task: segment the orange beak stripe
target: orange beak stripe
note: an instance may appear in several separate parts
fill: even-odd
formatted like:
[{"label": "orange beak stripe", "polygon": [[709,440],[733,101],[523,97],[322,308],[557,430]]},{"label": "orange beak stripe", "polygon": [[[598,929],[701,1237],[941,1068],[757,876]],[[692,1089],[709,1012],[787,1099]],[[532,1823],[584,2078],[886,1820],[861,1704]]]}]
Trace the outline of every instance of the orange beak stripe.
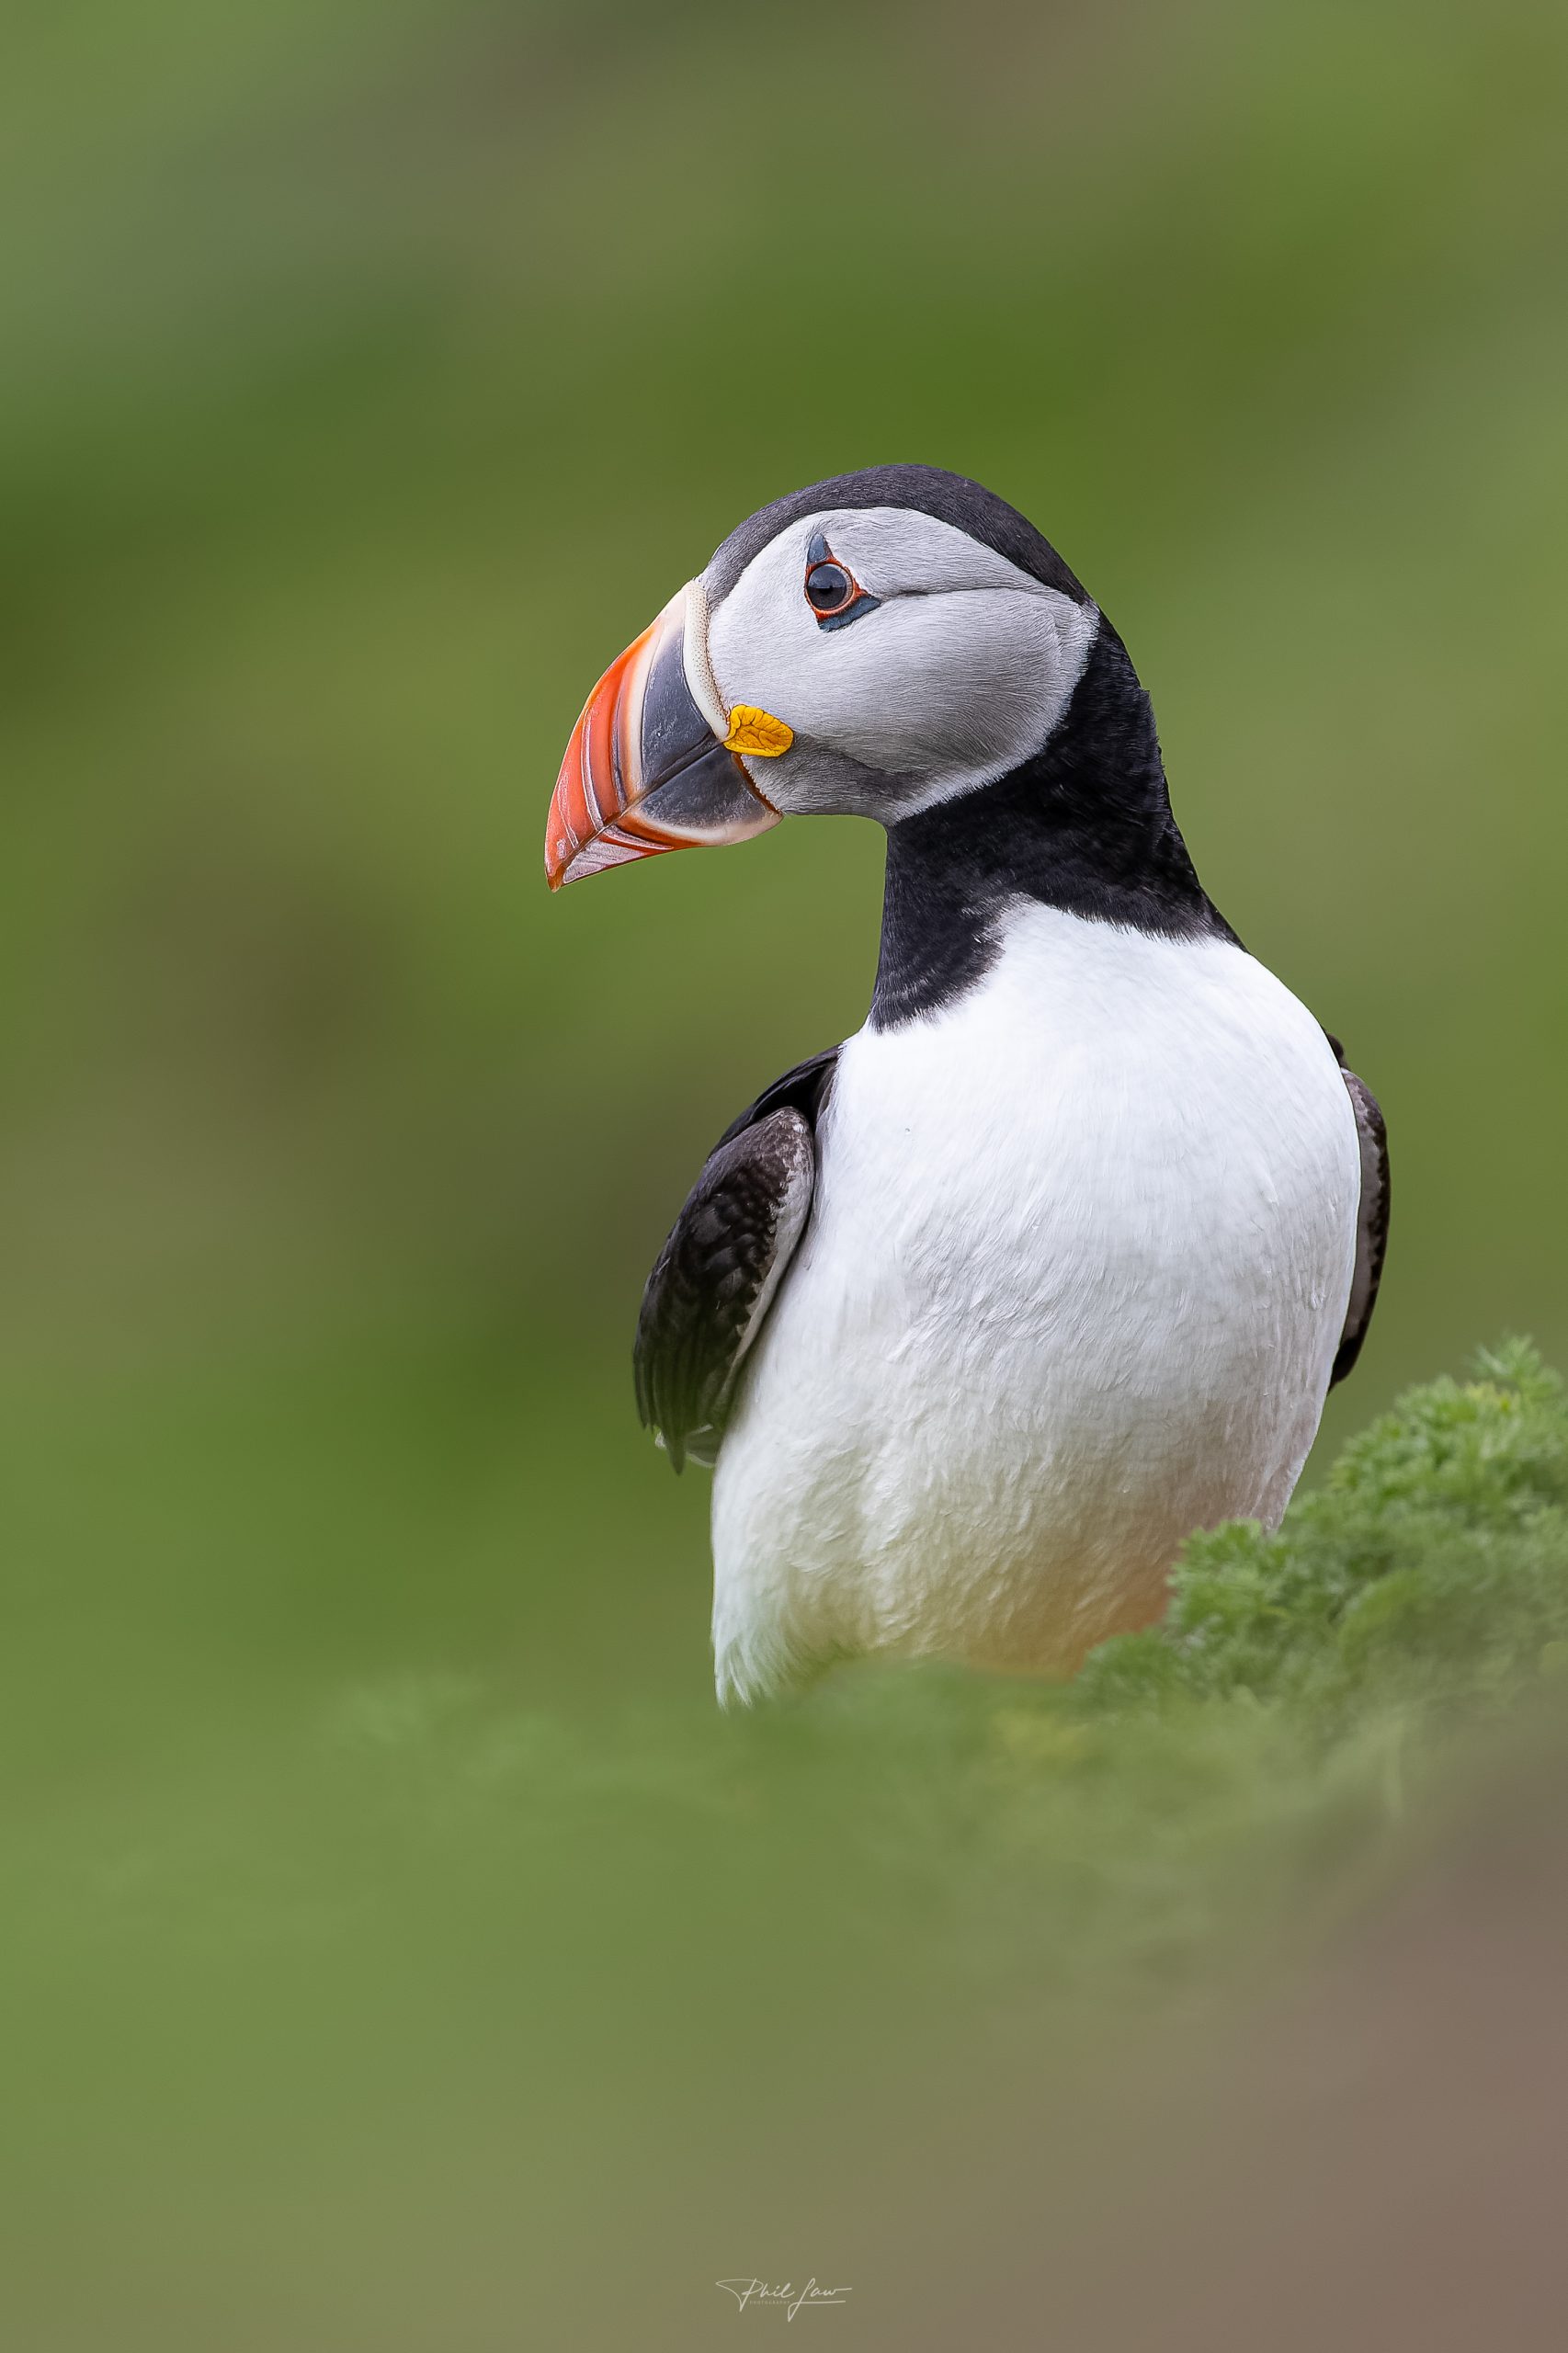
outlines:
[{"label": "orange beak stripe", "polygon": [[551,803],[545,847],[546,877],[552,890],[592,873],[684,847],[723,844],[747,838],[778,822],[778,813],[752,782],[740,756],[742,749],[774,756],[774,745],[722,743],[690,692],[685,670],[686,593],[684,589],[606,671],[585,703],[569,741]]},{"label": "orange beak stripe", "polygon": [[[570,870],[595,870],[680,847],[639,825],[634,815],[628,816],[629,779],[636,775],[635,754],[628,722],[640,698],[628,690],[640,683],[638,671],[662,625],[655,620],[610,665],[591,693],[569,740],[551,804],[546,844],[546,875],[551,890],[562,887]],[[585,852],[593,860],[591,868],[580,865]]]}]

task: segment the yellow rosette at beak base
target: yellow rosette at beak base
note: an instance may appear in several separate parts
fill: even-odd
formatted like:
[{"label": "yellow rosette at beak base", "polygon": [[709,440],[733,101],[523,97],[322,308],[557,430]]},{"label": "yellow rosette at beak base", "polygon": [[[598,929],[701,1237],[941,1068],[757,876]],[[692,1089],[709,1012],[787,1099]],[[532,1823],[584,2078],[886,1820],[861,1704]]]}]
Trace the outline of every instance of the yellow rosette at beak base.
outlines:
[{"label": "yellow rosette at beak base", "polygon": [[789,724],[758,708],[737,703],[730,712],[729,732],[724,740],[724,748],[733,754],[769,758],[778,756],[789,750],[794,739],[794,733]]}]

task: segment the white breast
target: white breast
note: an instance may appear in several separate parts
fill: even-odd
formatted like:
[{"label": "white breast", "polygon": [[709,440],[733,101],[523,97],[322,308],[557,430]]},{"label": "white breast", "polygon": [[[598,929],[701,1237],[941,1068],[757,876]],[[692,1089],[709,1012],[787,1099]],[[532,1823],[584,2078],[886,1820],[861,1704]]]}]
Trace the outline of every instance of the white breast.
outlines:
[{"label": "white breast", "polygon": [[753,1697],[843,1653],[890,1651],[1036,1672],[1070,1669],[1095,1641],[1158,1614],[1170,1560],[1189,1530],[1234,1516],[1278,1521],[1314,1436],[1351,1285],[1359,1174],[1354,1112],[1323,1030],[1275,977],[1233,945],[1167,940],[1030,905],[1013,916],[1000,959],[983,983],[937,1015],[847,1041],[818,1136],[820,1176],[812,1222],[746,1370],[714,1483],[715,1644],[720,1696]]}]

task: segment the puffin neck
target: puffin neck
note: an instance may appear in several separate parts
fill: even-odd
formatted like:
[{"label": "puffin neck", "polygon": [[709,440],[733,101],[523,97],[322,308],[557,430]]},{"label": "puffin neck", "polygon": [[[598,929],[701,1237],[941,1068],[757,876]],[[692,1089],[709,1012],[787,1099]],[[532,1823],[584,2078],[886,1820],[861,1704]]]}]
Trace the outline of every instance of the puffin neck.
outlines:
[{"label": "puffin neck", "polygon": [[869,1017],[872,1029],[886,1029],[936,1009],[974,985],[1000,950],[1003,916],[1020,901],[1033,901],[1079,916],[1176,938],[1236,938],[1204,892],[1172,813],[1151,705],[1119,637],[1104,619],[1064,717],[1040,752],[995,783],[931,808],[889,827],[881,952]]}]

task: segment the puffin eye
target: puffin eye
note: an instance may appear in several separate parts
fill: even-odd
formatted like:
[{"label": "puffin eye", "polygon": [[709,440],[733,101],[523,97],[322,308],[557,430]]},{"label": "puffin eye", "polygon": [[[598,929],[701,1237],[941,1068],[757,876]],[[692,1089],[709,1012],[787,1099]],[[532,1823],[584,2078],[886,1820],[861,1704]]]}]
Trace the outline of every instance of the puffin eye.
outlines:
[{"label": "puffin eye", "polygon": [[875,609],[880,600],[864,591],[846,564],[833,555],[822,532],[813,535],[807,551],[803,593],[822,629],[843,627],[867,611]]},{"label": "puffin eye", "polygon": [[820,617],[844,611],[858,593],[852,576],[838,562],[829,559],[817,562],[811,565],[805,575],[805,592],[808,602]]}]

